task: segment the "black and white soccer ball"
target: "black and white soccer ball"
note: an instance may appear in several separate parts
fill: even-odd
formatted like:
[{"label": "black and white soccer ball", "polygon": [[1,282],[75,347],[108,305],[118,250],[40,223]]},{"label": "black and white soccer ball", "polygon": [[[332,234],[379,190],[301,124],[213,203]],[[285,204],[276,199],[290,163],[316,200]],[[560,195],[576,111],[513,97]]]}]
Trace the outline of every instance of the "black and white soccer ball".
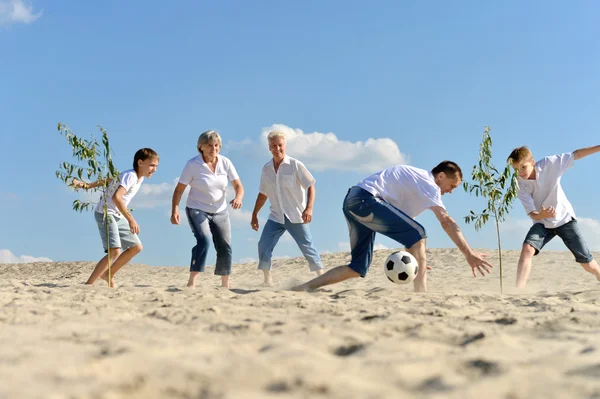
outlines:
[{"label": "black and white soccer ball", "polygon": [[418,270],[418,265],[416,260],[413,255],[405,251],[398,251],[389,255],[384,264],[384,270],[387,277],[390,281],[396,284],[406,284],[412,282],[416,277]]}]

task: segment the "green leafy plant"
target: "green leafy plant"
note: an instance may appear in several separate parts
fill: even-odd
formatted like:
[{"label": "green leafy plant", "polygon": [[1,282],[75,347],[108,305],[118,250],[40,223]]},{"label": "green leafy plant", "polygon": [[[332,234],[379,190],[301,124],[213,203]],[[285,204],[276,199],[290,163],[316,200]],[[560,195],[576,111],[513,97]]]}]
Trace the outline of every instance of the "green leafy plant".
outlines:
[{"label": "green leafy plant", "polygon": [[500,288],[503,293],[503,274],[500,229],[500,225],[505,219],[513,203],[517,196],[518,187],[516,174],[512,170],[512,166],[508,163],[501,173],[496,169],[492,163],[492,139],[490,133],[490,129],[487,125],[484,130],[480,147],[478,164],[474,166],[471,175],[473,183],[465,181],[463,184],[464,189],[477,197],[484,197],[487,201],[487,206],[481,212],[477,214],[472,211],[464,218],[467,224],[474,223],[474,226],[477,231],[483,227],[488,221],[490,217],[494,219],[496,228],[500,269]]},{"label": "green leafy plant", "polygon": [[[80,188],[76,183],[81,182],[85,179],[98,182],[98,186],[88,189],[94,192],[100,191],[102,198],[107,198],[112,183],[118,180],[119,174],[112,161],[112,152],[107,132],[102,126],[98,126],[102,137],[100,144],[93,135],[88,139],[81,138],[71,131],[66,125],[59,123],[58,128],[59,133],[64,136],[72,149],[72,155],[76,162],[61,162],[55,176],[70,187]],[[87,210],[94,210],[95,202],[76,199],[72,203],[73,210],[80,212]],[[106,236],[109,237],[108,226],[108,210],[106,201],[104,201],[103,214]],[[108,242],[108,281],[111,282],[110,239]]]}]

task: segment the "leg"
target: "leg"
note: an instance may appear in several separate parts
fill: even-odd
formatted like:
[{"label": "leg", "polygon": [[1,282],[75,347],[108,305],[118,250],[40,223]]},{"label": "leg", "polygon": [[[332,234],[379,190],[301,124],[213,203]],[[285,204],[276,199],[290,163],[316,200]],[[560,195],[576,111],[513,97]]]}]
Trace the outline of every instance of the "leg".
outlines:
[{"label": "leg", "polygon": [[217,255],[216,258],[215,275],[221,276],[221,285],[225,288],[230,288],[230,284],[229,281],[232,269],[231,229],[229,216],[227,210],[226,210],[209,218],[209,225]]},{"label": "leg", "polygon": [[131,261],[131,259],[141,252],[143,248],[141,244],[134,246],[129,248],[121,253],[110,268],[111,275],[109,282],[108,269],[104,272],[100,278],[108,282],[109,287],[115,287],[114,276],[121,268]]},{"label": "leg", "polygon": [[[93,285],[108,268],[108,261],[109,255],[107,255],[101,259],[96,266],[92,273],[88,279],[85,284]],[[121,252],[121,248],[110,248],[109,252],[110,256],[111,263],[115,264],[114,263],[118,258]]]},{"label": "leg", "polygon": [[534,247],[527,243],[523,243],[522,249],[518,263],[516,284],[517,288],[524,288],[526,284],[531,268],[532,259],[535,254],[536,250]]},{"label": "leg", "polygon": [[209,238],[210,232],[208,219],[206,214],[200,210],[186,207],[186,214],[191,228],[196,240],[196,244],[192,249],[192,254],[190,268],[190,274],[187,287],[194,288],[195,286],[196,279],[199,273],[204,271],[207,254],[209,246]]},{"label": "leg", "polygon": [[409,248],[407,248],[407,252],[413,255],[417,261],[418,269],[417,275],[413,283],[415,292],[427,292],[427,277],[426,250],[426,246],[425,239],[423,238]]},{"label": "leg", "polygon": [[343,210],[346,220],[349,232],[352,259],[350,265],[346,266],[338,266],[304,284],[293,287],[292,290],[299,291],[303,291],[312,290],[323,286],[332,284],[352,278],[361,277],[365,276],[371,263],[375,236],[375,232],[368,227],[364,225],[364,221],[358,220],[352,210],[359,212],[365,206],[362,196],[355,197],[351,195],[352,188],[344,201]]},{"label": "leg", "polygon": [[554,229],[549,229],[540,223],[535,223],[530,229],[527,234],[523,245],[519,260],[517,271],[516,287],[520,289],[525,287],[530,273],[533,256],[537,255],[542,248],[549,242],[552,240],[556,233]]},{"label": "leg", "polygon": [[316,289],[323,286],[337,283],[352,278],[360,277],[360,274],[356,272],[349,267],[350,266],[339,266],[334,268],[306,283],[293,287],[292,290],[297,291],[307,291]]},{"label": "leg", "polygon": [[575,257],[575,260],[588,272],[592,274],[600,281],[600,268],[590,252],[588,247],[579,230],[577,222],[574,218],[572,221],[556,229],[557,233],[561,238],[567,247]]},{"label": "leg", "polygon": [[308,224],[300,223],[292,223],[285,217],[285,227],[297,244],[308,263],[310,270],[317,273],[318,276],[322,274],[323,268],[320,256],[313,243],[312,238]]},{"label": "leg", "polygon": [[259,258],[258,269],[262,270],[264,274],[264,286],[273,286],[273,282],[271,274],[272,262],[272,253],[281,236],[285,233],[285,229],[284,225],[269,219],[264,225],[258,245],[258,252]]},{"label": "leg", "polygon": [[[130,225],[124,217],[115,217],[116,225],[117,225],[122,249],[125,249],[118,258],[114,261],[109,270],[105,271],[101,277],[104,280],[108,283],[109,287],[115,287],[114,279],[114,275],[135,256],[140,253],[143,247],[139,238],[138,235],[131,232]],[[109,279],[109,273],[110,275],[110,282]]]}]

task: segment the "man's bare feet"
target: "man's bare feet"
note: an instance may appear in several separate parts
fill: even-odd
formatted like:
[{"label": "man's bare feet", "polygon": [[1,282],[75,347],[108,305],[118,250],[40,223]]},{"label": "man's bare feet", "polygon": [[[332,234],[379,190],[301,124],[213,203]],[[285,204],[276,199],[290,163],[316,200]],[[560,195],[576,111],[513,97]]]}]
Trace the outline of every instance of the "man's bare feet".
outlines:
[{"label": "man's bare feet", "polygon": [[324,272],[323,269],[319,269],[315,271],[317,276],[319,276],[323,275]]},{"label": "man's bare feet", "polygon": [[302,284],[294,286],[290,289],[293,291],[309,291],[310,289],[306,283],[304,284]]},{"label": "man's bare feet", "polygon": [[413,282],[414,286],[414,292],[427,292],[427,289],[426,284],[421,283],[423,282],[417,282],[416,280]]}]

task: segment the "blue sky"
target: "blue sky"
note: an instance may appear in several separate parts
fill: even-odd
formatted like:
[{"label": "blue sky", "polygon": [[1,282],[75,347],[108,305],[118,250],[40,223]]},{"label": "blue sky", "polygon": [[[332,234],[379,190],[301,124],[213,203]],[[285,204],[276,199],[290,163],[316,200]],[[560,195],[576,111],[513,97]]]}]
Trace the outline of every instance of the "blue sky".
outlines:
[{"label": "blue sky", "polygon": [[[340,205],[348,188],[372,172],[402,161],[428,170],[444,159],[455,160],[468,175],[476,160],[483,126],[491,125],[496,165],[501,165],[513,147],[528,144],[537,158],[599,143],[600,72],[600,2],[518,1],[489,2],[473,1],[316,1],[294,2],[270,1],[107,1],[100,3],[63,0],[0,0],[0,102],[2,178],[0,188],[0,262],[21,262],[36,259],[97,261],[103,253],[92,213],[73,213],[70,203],[79,196],[54,177],[59,162],[71,159],[70,148],[55,128],[61,121],[81,136],[96,133],[98,123],[108,130],[119,169],[128,169],[136,149],[150,146],[162,156],[158,170],[132,202],[145,250],[134,261],[154,265],[188,265],[194,238],[186,222],[174,227],[168,220],[173,187],[186,161],[196,155],[195,143],[200,132],[216,128],[224,139],[222,154],[234,161],[246,190],[242,211],[229,210],[232,218],[234,262],[255,260],[258,235],[249,225],[262,165],[270,158],[262,134],[276,123],[292,133],[287,152],[305,162],[317,180],[317,197],[311,229],[319,252],[348,251],[348,236]],[[599,153],[576,163],[563,180],[563,187],[574,206],[590,248],[600,250],[599,188],[594,171],[600,169]],[[495,233],[491,225],[478,233],[461,219],[470,211],[484,208],[483,201],[458,190],[443,199],[450,213],[460,224],[471,246],[496,249]],[[504,247],[518,249],[530,222],[517,202],[503,228]],[[453,247],[430,211],[417,218],[427,229],[429,247]],[[284,236],[274,254],[280,257],[300,255],[291,238]],[[379,237],[378,247],[396,247],[392,241]],[[269,213],[266,206],[261,213],[262,225]],[[558,240],[550,248],[565,249]],[[215,262],[212,251],[207,262]]]}]

